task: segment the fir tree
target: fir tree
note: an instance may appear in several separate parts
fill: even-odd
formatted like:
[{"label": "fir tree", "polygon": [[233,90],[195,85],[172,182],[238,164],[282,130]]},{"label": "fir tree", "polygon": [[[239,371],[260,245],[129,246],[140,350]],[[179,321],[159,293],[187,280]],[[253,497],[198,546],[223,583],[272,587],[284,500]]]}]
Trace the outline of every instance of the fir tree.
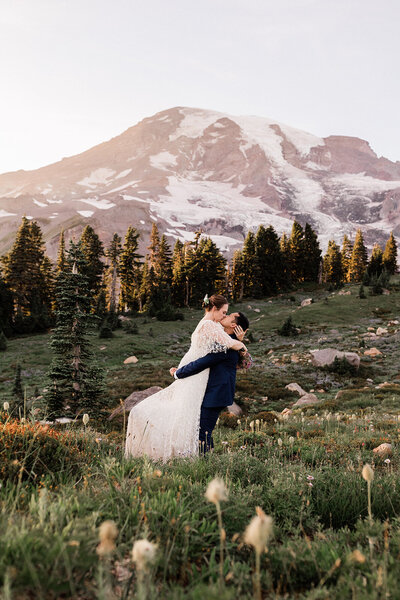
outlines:
[{"label": "fir tree", "polygon": [[150,267],[152,267],[156,278],[159,278],[161,274],[160,271],[160,263],[159,258],[160,246],[160,242],[159,231],[157,225],[153,222],[150,238],[150,244],[147,249],[150,251],[149,258]]},{"label": "fir tree", "polygon": [[339,286],[343,281],[343,266],[342,257],[339,246],[335,242],[333,239],[328,242],[328,248],[323,260],[323,278],[326,283],[330,283]]},{"label": "fir tree", "polygon": [[7,339],[2,329],[0,329],[0,350],[1,352],[6,351],[7,347]]},{"label": "fir tree", "polygon": [[367,253],[361,229],[357,229],[356,235],[349,268],[349,280],[353,282],[358,282],[362,281],[364,273],[366,269],[368,260]]},{"label": "fir tree", "polygon": [[261,225],[258,230],[255,239],[255,291],[254,295],[260,297],[275,294],[283,285],[285,280],[284,271],[283,259],[278,236],[272,226],[266,228]]},{"label": "fir tree", "polygon": [[109,246],[106,251],[106,255],[108,260],[108,265],[105,276],[106,292],[106,304],[112,320],[115,321],[115,317],[117,310],[118,280],[119,282],[119,263],[122,250],[121,237],[115,232]]},{"label": "fir tree", "polygon": [[289,241],[289,258],[291,281],[293,282],[302,282],[304,278],[305,249],[304,248],[304,231],[301,224],[294,220]]},{"label": "fir tree", "polygon": [[7,335],[11,335],[12,331],[13,307],[13,298],[12,294],[10,290],[3,279],[1,269],[0,271],[0,330],[4,332]]},{"label": "fir tree", "polygon": [[184,306],[185,300],[185,284],[186,278],[184,264],[185,266],[185,251],[184,244],[177,238],[174,248],[172,259],[172,284],[171,289],[173,302],[175,306]]},{"label": "fir tree", "polygon": [[290,260],[290,244],[289,239],[286,233],[284,232],[281,237],[280,242],[280,247],[282,263],[282,275],[283,279],[281,287],[283,288],[289,288],[291,283]]},{"label": "fir tree", "polygon": [[256,284],[256,260],[255,237],[253,232],[249,231],[244,241],[242,252],[243,269],[244,275],[243,288],[244,292],[243,293],[244,297],[251,297],[255,294]]},{"label": "fir tree", "polygon": [[376,244],[374,244],[367,268],[366,273],[369,280],[373,276],[379,277],[383,270],[383,253],[380,246],[377,242]]},{"label": "fir tree", "polygon": [[16,400],[16,405],[20,406],[24,399],[24,394],[22,386],[21,365],[18,363],[16,367],[16,371],[15,376],[12,392],[12,394]]},{"label": "fir tree", "polygon": [[304,229],[304,235],[303,250],[304,254],[303,273],[304,281],[313,282],[318,282],[318,278],[321,260],[321,251],[317,235],[309,224],[307,222]]},{"label": "fir tree", "polygon": [[348,283],[350,280],[349,272],[352,253],[353,251],[353,246],[349,239],[346,233],[343,238],[342,246],[341,250],[342,264],[343,280]]},{"label": "fir tree", "polygon": [[104,254],[104,250],[103,245],[98,235],[90,225],[87,225],[83,231],[80,240],[81,244],[80,245],[85,261],[84,266],[81,267],[86,270],[83,274],[87,277],[89,289],[92,295],[93,301],[93,307],[95,306],[96,298],[100,291],[102,286],[103,275],[105,267],[103,260]]},{"label": "fir tree", "polygon": [[397,244],[392,231],[386,244],[382,259],[383,263],[383,266],[390,275],[395,275],[397,268]]},{"label": "fir tree", "polygon": [[231,294],[233,299],[241,301],[243,299],[244,291],[245,273],[243,263],[243,255],[241,249],[234,252],[232,260],[232,264],[230,272],[230,280]]},{"label": "fir tree", "polygon": [[170,286],[172,285],[172,255],[170,247],[166,239],[165,235],[162,235],[159,247],[158,260],[159,279],[161,284],[166,284]]},{"label": "fir tree", "polygon": [[59,241],[58,252],[57,256],[56,269],[56,276],[58,276],[60,272],[62,272],[66,270],[67,266],[65,248],[65,243],[64,230],[61,230]]},{"label": "fir tree", "polygon": [[141,255],[137,253],[139,234],[136,229],[129,227],[126,234],[124,243],[120,257],[119,265],[120,279],[120,307],[124,310],[135,310],[138,306],[141,311],[139,296],[141,273]]},{"label": "fir tree", "polygon": [[67,258],[68,270],[60,273],[58,280],[56,326],[53,332],[51,347],[54,355],[49,374],[50,382],[47,398],[49,412],[52,417],[60,416],[66,413],[74,416],[82,412],[97,416],[106,403],[103,393],[103,377],[101,371],[94,362],[89,336],[97,319],[91,312],[91,293],[87,275],[88,269],[85,258],[81,249],[81,243],[75,244],[71,241]]}]

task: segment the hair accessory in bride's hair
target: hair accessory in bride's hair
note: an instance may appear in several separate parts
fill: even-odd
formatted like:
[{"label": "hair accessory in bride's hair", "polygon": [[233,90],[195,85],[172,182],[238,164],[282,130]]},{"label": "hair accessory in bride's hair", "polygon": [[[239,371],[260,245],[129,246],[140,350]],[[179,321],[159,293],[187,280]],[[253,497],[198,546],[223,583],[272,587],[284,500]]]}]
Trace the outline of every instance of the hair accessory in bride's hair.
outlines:
[{"label": "hair accessory in bride's hair", "polygon": [[203,300],[204,305],[207,306],[209,305],[210,301],[208,295],[209,294],[206,294]]}]

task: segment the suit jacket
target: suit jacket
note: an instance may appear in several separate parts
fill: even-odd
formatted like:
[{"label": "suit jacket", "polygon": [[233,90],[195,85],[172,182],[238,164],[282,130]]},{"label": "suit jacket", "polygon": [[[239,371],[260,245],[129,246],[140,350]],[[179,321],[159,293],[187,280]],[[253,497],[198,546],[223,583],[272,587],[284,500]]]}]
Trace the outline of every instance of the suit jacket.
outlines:
[{"label": "suit jacket", "polygon": [[[237,350],[228,349],[226,352],[210,353],[178,369],[175,374],[176,378],[180,379],[194,375],[205,369],[210,368],[210,372],[208,382],[203,401],[202,407],[211,408],[223,407],[230,406],[234,401],[237,365],[239,360],[239,354]],[[235,335],[230,336],[236,340]]]}]

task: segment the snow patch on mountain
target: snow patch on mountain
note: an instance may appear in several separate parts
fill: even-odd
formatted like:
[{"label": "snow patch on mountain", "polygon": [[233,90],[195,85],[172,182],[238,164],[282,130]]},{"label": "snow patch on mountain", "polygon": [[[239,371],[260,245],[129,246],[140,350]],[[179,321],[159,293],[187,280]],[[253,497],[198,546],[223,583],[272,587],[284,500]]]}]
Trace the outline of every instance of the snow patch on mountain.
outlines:
[{"label": "snow patch on mountain", "polygon": [[8,212],[3,209],[0,209],[0,218],[2,218],[12,216],[16,216],[16,213],[12,213]]},{"label": "snow patch on mountain", "polygon": [[114,179],[119,179],[127,176],[132,170],[132,168],[124,170],[115,176]]},{"label": "snow patch on mountain", "polygon": [[376,179],[363,173],[358,174],[346,173],[345,174],[337,175],[331,178],[330,181],[334,184],[338,184],[344,188],[349,189],[365,194],[377,192],[381,192],[398,188],[400,188],[400,180],[395,181],[391,181]]},{"label": "snow patch on mountain", "polygon": [[114,170],[107,168],[98,168],[90,173],[90,175],[81,180],[76,183],[82,186],[86,186],[90,188],[95,188],[99,185],[108,183],[107,179],[109,179],[116,173]]},{"label": "snow patch on mountain", "polygon": [[41,202],[36,199],[33,199],[33,203],[40,207],[46,207],[49,205],[46,203]]},{"label": "snow patch on mountain", "polygon": [[163,170],[167,167],[176,166],[177,162],[176,156],[171,153],[167,151],[163,151],[156,155],[150,156],[149,158],[151,166],[158,169],[163,169]]},{"label": "snow patch on mountain", "polygon": [[111,202],[107,199],[89,198],[85,199],[82,198],[77,201],[79,201],[94,206],[94,207],[102,210],[106,210],[116,206],[115,204]]},{"label": "snow patch on mountain", "polygon": [[86,211],[82,210],[78,210],[77,213],[84,217],[88,218],[92,216],[94,213],[94,211],[89,211],[91,210]]}]

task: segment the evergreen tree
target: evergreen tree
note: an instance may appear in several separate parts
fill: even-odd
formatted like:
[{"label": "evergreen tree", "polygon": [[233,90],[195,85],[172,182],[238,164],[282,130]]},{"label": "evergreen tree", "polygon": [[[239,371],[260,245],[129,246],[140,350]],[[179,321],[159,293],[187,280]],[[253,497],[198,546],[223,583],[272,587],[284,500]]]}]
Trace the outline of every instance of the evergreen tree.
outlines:
[{"label": "evergreen tree", "polygon": [[283,259],[278,236],[272,226],[266,228],[261,225],[258,230],[255,239],[255,296],[262,297],[274,294],[285,284],[285,277]]},{"label": "evergreen tree", "polygon": [[141,310],[139,295],[141,276],[141,255],[137,253],[138,245],[139,232],[130,226],[127,231],[119,262],[120,282],[120,306],[122,310],[135,310],[139,305],[139,310]]},{"label": "evergreen tree", "polygon": [[22,386],[21,367],[22,366],[18,363],[16,367],[16,370],[14,382],[12,391],[12,395],[14,396],[16,403],[16,404],[19,408],[24,399],[24,394]]},{"label": "evergreen tree", "polygon": [[346,282],[350,281],[349,273],[351,258],[353,250],[353,246],[349,239],[346,233],[343,238],[341,253],[342,261],[343,280]]},{"label": "evergreen tree", "polygon": [[67,267],[66,255],[65,248],[65,243],[64,230],[61,230],[59,241],[58,252],[57,256],[56,269],[56,277],[61,272],[65,271]]},{"label": "evergreen tree", "polygon": [[367,250],[365,246],[363,237],[361,229],[357,229],[356,235],[349,268],[349,280],[353,282],[358,282],[362,281],[364,273],[366,269],[368,261]]},{"label": "evergreen tree", "polygon": [[4,267],[4,281],[12,294],[14,303],[13,328],[18,332],[41,331],[49,326],[52,306],[52,271],[50,262],[45,253],[44,243],[41,230],[35,221],[30,222],[24,216],[21,225],[17,233],[15,241],[9,253],[2,259]]},{"label": "evergreen tree", "polygon": [[366,274],[369,279],[374,276],[378,278],[383,270],[383,252],[379,244],[377,242],[373,247],[371,255],[369,260],[367,269]]},{"label": "evergreen tree", "polygon": [[185,266],[185,248],[183,243],[177,238],[174,248],[172,259],[172,286],[171,290],[172,294],[172,299],[175,306],[184,306],[185,300],[185,284],[186,278],[184,264]]},{"label": "evergreen tree", "polygon": [[0,351],[2,352],[6,350],[7,348],[7,339],[2,329],[0,329]]},{"label": "evergreen tree", "polygon": [[172,285],[172,255],[170,247],[166,239],[165,235],[162,235],[159,247],[158,259],[158,263],[157,267],[159,271],[159,280],[161,284],[166,284],[170,286]]},{"label": "evergreen tree", "polygon": [[91,312],[91,293],[87,276],[88,266],[81,248],[81,241],[77,244],[71,242],[67,258],[68,270],[61,272],[58,278],[56,326],[53,332],[51,347],[54,355],[49,374],[50,382],[47,398],[49,412],[52,417],[60,416],[66,413],[74,416],[82,412],[97,416],[105,405],[105,399],[103,393],[103,379],[102,372],[94,362],[89,336],[97,319]]},{"label": "evergreen tree", "polygon": [[5,335],[9,336],[12,332],[13,306],[13,298],[12,294],[10,290],[3,279],[1,269],[0,271],[0,331],[3,331]]},{"label": "evergreen tree", "polygon": [[157,225],[153,222],[150,238],[150,244],[147,249],[150,251],[149,258],[150,267],[153,267],[155,276],[157,278],[159,278],[161,274],[160,271],[160,263],[159,258],[160,246],[160,242],[159,231]]},{"label": "evergreen tree", "polygon": [[237,300],[241,301],[243,299],[244,291],[245,273],[243,265],[243,254],[241,250],[235,250],[232,260],[232,264],[230,272],[230,281],[231,293],[233,300]]},{"label": "evergreen tree", "polygon": [[90,225],[87,225],[83,231],[80,240],[80,247],[85,259],[84,265],[81,267],[86,270],[83,274],[87,277],[89,289],[92,295],[93,301],[93,309],[97,301],[97,296],[101,289],[105,265],[103,261],[104,253],[103,245],[98,235]]},{"label": "evergreen tree", "polygon": [[386,244],[382,259],[383,261],[383,266],[390,275],[395,274],[397,269],[397,244],[392,231]]},{"label": "evergreen tree", "polygon": [[280,248],[282,260],[282,275],[283,279],[281,287],[284,289],[290,287],[291,283],[290,260],[290,246],[289,239],[286,233],[284,232],[281,237],[280,242]]},{"label": "evergreen tree", "polygon": [[321,260],[321,251],[317,235],[309,224],[307,222],[304,229],[304,235],[303,250],[304,254],[303,273],[304,281],[313,282],[318,282],[318,278]]},{"label": "evergreen tree", "polygon": [[334,240],[330,240],[328,244],[328,248],[323,260],[323,277],[325,282],[334,284],[335,286],[339,286],[343,281],[343,266],[342,257],[339,246],[335,242]]},{"label": "evergreen tree", "polygon": [[296,220],[293,223],[291,234],[289,241],[289,260],[291,281],[294,283],[297,282],[302,282],[304,278],[305,250],[304,245],[304,231],[301,225]]},{"label": "evergreen tree", "polygon": [[243,287],[243,297],[253,297],[256,290],[256,259],[255,236],[253,232],[249,231],[244,241],[242,252],[243,270],[244,274]]},{"label": "evergreen tree", "polygon": [[105,274],[107,307],[108,311],[113,315],[117,312],[117,293],[119,273],[119,263],[122,250],[121,237],[115,232],[109,246],[106,251],[106,255],[108,260],[108,267]]}]

